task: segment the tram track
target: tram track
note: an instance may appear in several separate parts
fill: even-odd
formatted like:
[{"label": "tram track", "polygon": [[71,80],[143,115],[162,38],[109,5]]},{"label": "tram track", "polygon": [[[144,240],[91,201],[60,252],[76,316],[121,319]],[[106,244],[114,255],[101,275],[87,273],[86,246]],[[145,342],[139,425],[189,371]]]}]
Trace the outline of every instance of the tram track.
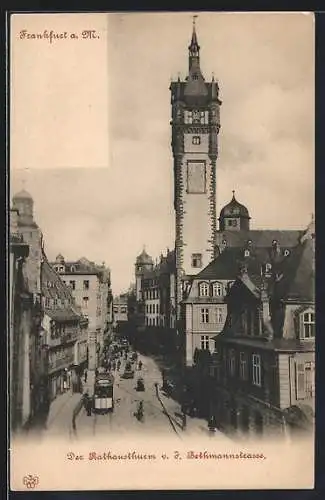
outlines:
[{"label": "tram track", "polygon": [[[159,390],[154,382],[155,378],[150,376],[150,371],[144,362],[142,370],[138,372],[138,376],[144,376],[147,387],[152,383],[152,388],[141,394],[137,393],[135,387],[132,389],[125,387],[123,378],[121,374],[123,370],[124,364],[123,359],[121,366],[121,370],[112,372],[115,378],[115,384],[122,397],[114,397],[114,404],[116,408],[121,404],[121,408],[123,404],[123,394],[131,397],[126,406],[130,406],[130,413],[128,418],[131,417],[128,425],[132,427],[140,424],[131,418],[135,413],[132,412],[132,406],[142,400],[147,410],[148,419],[155,418],[155,413],[162,415],[166,418],[172,431],[179,439],[183,439],[177,427],[180,425],[170,413],[167,409],[159,393]],[[110,432],[123,432],[123,416],[119,416],[115,412],[103,415],[93,412],[92,430],[90,431],[94,437],[101,429]],[[145,396],[150,392],[151,398]],[[148,380],[146,375],[149,375]]]}]

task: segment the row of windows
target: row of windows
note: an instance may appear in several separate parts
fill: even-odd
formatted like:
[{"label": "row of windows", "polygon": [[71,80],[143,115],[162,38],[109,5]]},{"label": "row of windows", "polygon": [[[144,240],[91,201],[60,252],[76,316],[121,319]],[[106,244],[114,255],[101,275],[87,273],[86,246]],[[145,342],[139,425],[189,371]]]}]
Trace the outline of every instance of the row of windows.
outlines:
[{"label": "row of windows", "polygon": [[159,304],[146,304],[146,313],[152,314],[159,313],[160,309],[160,308]]},{"label": "row of windows", "polygon": [[[203,282],[199,284],[199,295],[203,297],[212,296],[216,297],[219,296],[223,296],[225,291],[222,283],[216,282],[210,284],[206,282]],[[233,282],[229,282],[228,287],[230,287],[233,283]]]},{"label": "row of windows", "polygon": [[[253,335],[260,335],[261,327],[261,321],[259,309],[253,310],[246,309],[238,318],[229,317],[229,325],[233,324],[233,326],[238,325],[238,328],[244,333],[249,336]],[[306,340],[315,338],[315,316],[313,312],[306,312],[300,315],[300,324],[299,331],[297,331],[297,336],[302,340]]]},{"label": "row of windows", "polygon": [[144,290],[143,293],[143,298],[146,299],[154,299],[159,298],[159,290],[157,289],[151,289],[149,290]]},{"label": "row of windows", "polygon": [[143,282],[143,288],[146,289],[150,288],[151,287],[157,287],[157,279],[145,279]]},{"label": "row of windows", "polygon": [[115,314],[126,314],[127,312],[127,308],[126,306],[122,306],[119,308],[118,306],[114,306],[114,310],[113,308]]},{"label": "row of windows", "polygon": [[223,323],[225,319],[224,312],[222,308],[218,307],[214,309],[205,308],[201,308],[201,312],[200,317],[201,323],[207,324],[208,323]]},{"label": "row of windows", "polygon": [[43,307],[49,308],[50,309],[56,307],[60,308],[69,307],[69,304],[70,306],[72,302],[71,299],[67,298],[65,299],[57,298],[43,297]]},{"label": "row of windows", "polygon": [[52,320],[51,323],[50,327],[50,331],[51,339],[55,339],[63,336],[67,333],[72,334],[78,332],[78,324],[75,323],[73,326],[69,324],[68,330],[67,332],[66,325],[61,323],[56,323],[56,322]]},{"label": "row of windows", "polygon": [[[262,383],[262,369],[261,356],[258,354],[252,354],[250,361],[249,359],[250,357],[244,352],[239,352],[239,377],[244,381],[248,381],[249,374],[248,371],[248,363],[251,362],[252,369],[251,373],[253,385],[261,387]],[[228,370],[228,374],[233,377],[237,376],[236,363],[236,352],[234,349],[230,349],[226,361]]]},{"label": "row of windows", "polygon": [[185,111],[184,116],[184,120],[186,124],[192,124],[196,123],[201,124],[208,124],[209,122],[209,112],[207,111],[194,110],[192,111]]},{"label": "row of windows", "polygon": [[[260,354],[249,354],[245,352],[239,352],[238,365],[237,367],[237,361],[236,352],[234,349],[230,349],[226,354],[224,359],[226,372],[232,377],[238,376],[241,380],[246,382],[250,381],[254,386],[261,387],[263,382],[262,377],[262,359]],[[312,361],[295,362],[295,381],[296,399],[299,400],[315,397],[315,363]],[[216,341],[214,341],[207,335],[202,335],[200,341],[201,349],[209,350],[211,339],[214,343],[214,349],[216,352]],[[252,370],[248,370],[250,366]]]},{"label": "row of windows", "polygon": [[147,326],[164,326],[164,318],[161,318],[158,316],[153,318],[147,317],[145,318],[145,322]]},{"label": "row of windows", "polygon": [[[63,280],[63,283],[70,287],[73,290],[77,289],[76,288],[76,282],[75,280],[71,280],[68,282],[65,280]],[[83,280],[83,290],[89,290],[90,283],[89,280]]]},{"label": "row of windows", "polygon": [[54,352],[50,352],[49,356],[49,360],[51,364],[56,360],[62,359],[69,358],[73,355],[73,351],[72,348],[67,348],[69,349],[61,349]]}]

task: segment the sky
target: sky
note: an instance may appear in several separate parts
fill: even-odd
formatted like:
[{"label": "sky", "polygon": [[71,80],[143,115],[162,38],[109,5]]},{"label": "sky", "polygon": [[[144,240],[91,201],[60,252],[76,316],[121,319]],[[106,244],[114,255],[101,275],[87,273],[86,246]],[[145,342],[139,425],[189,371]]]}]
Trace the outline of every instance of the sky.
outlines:
[{"label": "sky", "polygon": [[[192,28],[192,13],[65,14],[13,15],[11,30],[10,165],[11,193],[24,188],[33,196],[35,219],[43,231],[47,255],[52,260],[60,252],[69,260],[85,257],[111,267],[113,293],[125,291],[134,279],[134,261],[144,247],[155,258],[174,245],[173,172],[170,121],[170,80],[178,77],[185,78],[188,67],[188,49]],[[314,210],[314,20],[312,14],[286,13],[200,13],[196,21],[198,40],[201,47],[201,69],[207,81],[214,75],[219,82],[222,103],[217,168],[217,213],[231,198],[234,188],[237,200],[249,207],[252,228],[299,229],[306,227]],[[21,29],[30,35],[43,32],[67,33],[66,38],[49,40],[20,37]],[[82,30],[96,30],[96,38],[82,38]],[[73,32],[78,38],[69,38]]]}]

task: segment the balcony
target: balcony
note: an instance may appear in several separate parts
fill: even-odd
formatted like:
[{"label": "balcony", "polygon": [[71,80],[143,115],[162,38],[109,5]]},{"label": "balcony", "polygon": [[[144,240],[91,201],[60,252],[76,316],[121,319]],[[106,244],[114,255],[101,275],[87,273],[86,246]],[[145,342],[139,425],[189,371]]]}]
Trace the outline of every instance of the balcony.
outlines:
[{"label": "balcony", "polygon": [[67,368],[69,368],[72,363],[73,365],[74,359],[74,353],[72,353],[67,355],[62,358],[55,358],[51,360],[49,360],[48,366],[49,372],[51,372],[62,369]]}]

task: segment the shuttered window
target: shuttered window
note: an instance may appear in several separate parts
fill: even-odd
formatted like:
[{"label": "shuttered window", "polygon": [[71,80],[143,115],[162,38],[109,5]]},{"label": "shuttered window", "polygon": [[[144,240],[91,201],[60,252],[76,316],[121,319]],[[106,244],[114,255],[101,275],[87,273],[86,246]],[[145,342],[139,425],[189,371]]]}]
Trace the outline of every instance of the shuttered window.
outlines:
[{"label": "shuttered window", "polygon": [[252,379],[253,385],[260,386],[262,385],[261,372],[261,356],[257,354],[253,354],[252,357]]},{"label": "shuttered window", "polygon": [[297,400],[300,399],[304,399],[305,397],[305,366],[304,362],[296,362],[296,396]]},{"label": "shuttered window", "polygon": [[314,362],[307,361],[309,362],[296,362],[296,400],[306,399],[314,397],[315,393],[315,373]]}]

